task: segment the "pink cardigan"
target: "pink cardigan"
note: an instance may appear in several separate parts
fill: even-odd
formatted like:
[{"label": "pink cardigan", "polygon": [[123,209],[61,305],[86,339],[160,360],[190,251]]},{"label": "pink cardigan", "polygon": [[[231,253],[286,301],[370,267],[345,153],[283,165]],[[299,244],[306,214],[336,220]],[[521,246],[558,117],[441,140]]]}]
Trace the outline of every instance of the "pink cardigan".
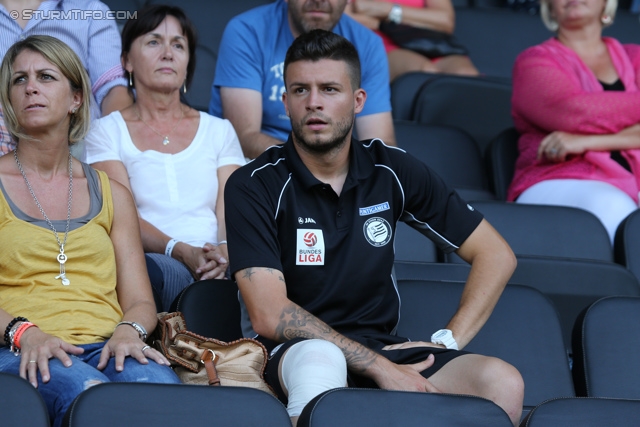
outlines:
[{"label": "pink cardigan", "polygon": [[551,132],[558,131],[581,134],[613,134],[640,122],[640,45],[622,45],[613,38],[603,37],[614,65],[625,87],[625,92],[605,91],[592,72],[581,60],[576,53],[553,38],[526,50],[517,57],[514,67],[513,78],[512,114],[516,128],[521,135],[518,145],[520,154],[516,163],[514,178],[508,192],[508,200],[515,200],[524,190],[541,181],[552,179],[591,179],[605,181],[623,190],[637,202],[640,185],[640,149],[623,150],[622,154],[630,164],[633,174],[611,159],[608,151],[589,151],[581,155],[573,156],[560,163],[553,163],[546,160],[536,160],[537,150],[542,139]]}]

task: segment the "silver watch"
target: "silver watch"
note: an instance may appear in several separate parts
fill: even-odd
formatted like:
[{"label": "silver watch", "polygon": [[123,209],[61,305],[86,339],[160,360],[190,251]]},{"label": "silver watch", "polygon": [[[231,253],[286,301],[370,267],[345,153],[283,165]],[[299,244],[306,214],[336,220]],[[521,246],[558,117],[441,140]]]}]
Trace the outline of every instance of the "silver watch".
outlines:
[{"label": "silver watch", "polygon": [[400,24],[402,20],[402,14],[403,12],[401,6],[397,4],[393,4],[391,10],[388,15],[388,20],[396,24]]},{"label": "silver watch", "polygon": [[456,341],[453,336],[452,331],[448,329],[441,329],[433,334],[431,337],[431,342],[435,344],[442,344],[448,349],[458,350],[459,349]]},{"label": "silver watch", "polygon": [[130,321],[120,321],[116,326],[116,328],[121,325],[128,325],[134,328],[138,333],[142,341],[146,341],[147,337],[147,332],[145,328],[141,325],[136,322]]}]

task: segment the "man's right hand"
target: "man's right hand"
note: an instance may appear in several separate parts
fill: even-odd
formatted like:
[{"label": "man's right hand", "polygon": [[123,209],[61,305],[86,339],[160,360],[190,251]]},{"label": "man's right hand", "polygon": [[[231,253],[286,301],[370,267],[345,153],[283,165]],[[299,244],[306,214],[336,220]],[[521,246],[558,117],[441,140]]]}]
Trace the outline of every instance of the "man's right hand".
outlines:
[{"label": "man's right hand", "polygon": [[373,376],[372,376],[380,388],[390,390],[413,391],[436,393],[441,393],[430,381],[422,376],[421,372],[427,369],[433,365],[435,361],[435,357],[432,353],[427,359],[419,363],[402,365],[394,363],[383,357],[379,357],[378,368]]}]

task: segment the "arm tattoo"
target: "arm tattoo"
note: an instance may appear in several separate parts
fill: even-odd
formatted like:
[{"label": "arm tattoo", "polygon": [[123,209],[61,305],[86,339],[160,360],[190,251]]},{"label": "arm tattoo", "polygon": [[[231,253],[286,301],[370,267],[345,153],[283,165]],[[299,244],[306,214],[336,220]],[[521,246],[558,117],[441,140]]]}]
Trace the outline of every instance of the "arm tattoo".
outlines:
[{"label": "arm tattoo", "polygon": [[373,363],[378,356],[375,352],[360,344],[340,334],[334,330],[328,325],[296,304],[292,303],[285,307],[280,315],[280,320],[276,329],[275,339],[279,341],[287,341],[295,338],[320,339],[332,342],[341,349],[346,359],[349,369],[357,373],[364,373],[369,366]]}]

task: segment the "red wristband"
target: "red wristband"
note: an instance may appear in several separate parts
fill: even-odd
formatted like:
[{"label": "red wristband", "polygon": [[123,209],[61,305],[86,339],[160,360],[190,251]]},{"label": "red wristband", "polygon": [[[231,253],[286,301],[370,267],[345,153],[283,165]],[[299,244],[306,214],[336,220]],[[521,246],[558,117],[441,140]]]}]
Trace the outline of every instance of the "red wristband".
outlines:
[{"label": "red wristband", "polygon": [[29,322],[22,322],[16,331],[13,340],[13,347],[18,350],[20,350],[20,339],[24,332],[28,329],[32,327],[36,327],[37,326],[33,323]]}]

